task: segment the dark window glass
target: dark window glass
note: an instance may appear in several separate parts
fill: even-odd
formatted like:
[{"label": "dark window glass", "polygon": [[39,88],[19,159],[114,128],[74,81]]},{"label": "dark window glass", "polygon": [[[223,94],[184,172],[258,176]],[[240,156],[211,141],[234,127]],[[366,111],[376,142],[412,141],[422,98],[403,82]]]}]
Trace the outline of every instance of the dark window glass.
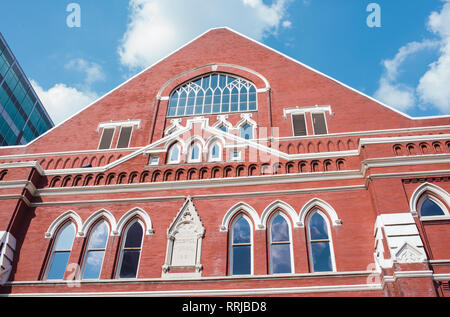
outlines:
[{"label": "dark window glass", "polygon": [[47,275],[47,279],[63,279],[66,269],[72,247],[74,239],[75,233],[75,228],[73,224],[69,223],[61,229],[56,237],[55,244],[52,251],[50,260],[49,265],[49,269]]},{"label": "dark window glass", "polygon": [[247,123],[241,127],[241,137],[247,140],[253,139],[253,127],[249,124]]},{"label": "dark window glass", "polygon": [[423,216],[434,216],[445,215],[444,211],[432,200],[428,198],[427,198],[423,200],[420,210],[420,215]]},{"label": "dark window glass", "polygon": [[137,272],[139,261],[142,243],[143,230],[141,224],[136,221],[131,225],[127,231],[126,235],[126,239],[123,247],[121,265],[119,277],[122,278],[134,278],[137,276]]},{"label": "dark window glass", "polygon": [[325,114],[323,113],[314,113],[312,114],[312,118],[314,129],[314,134],[316,135],[327,134],[326,124],[325,119]]},{"label": "dark window glass", "polygon": [[302,113],[301,115],[293,115],[292,118],[293,122],[294,136],[306,136],[307,134],[306,126],[305,117]]},{"label": "dark window glass", "polygon": [[128,148],[129,146],[131,135],[133,127],[122,127],[121,130],[119,137],[117,148]]},{"label": "dark window glass", "polygon": [[99,149],[109,149],[111,146],[111,144],[115,130],[114,128],[104,128],[99,147]]}]

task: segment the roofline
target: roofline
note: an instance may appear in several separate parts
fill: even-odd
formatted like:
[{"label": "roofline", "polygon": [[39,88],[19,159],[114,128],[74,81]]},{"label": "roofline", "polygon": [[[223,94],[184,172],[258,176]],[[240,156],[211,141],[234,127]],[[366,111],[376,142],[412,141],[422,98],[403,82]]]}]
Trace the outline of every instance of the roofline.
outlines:
[{"label": "roofline", "polygon": [[22,148],[30,145],[44,136],[73,118],[88,108],[136,78],[153,67],[202,37],[206,34],[214,30],[223,29],[230,31],[255,43],[278,54],[283,57],[300,65],[318,74],[335,82],[340,85],[369,99],[411,120],[435,119],[440,118],[450,118],[450,115],[443,115],[420,117],[412,117],[392,107],[387,105],[380,101],[362,92],[343,83],[338,80],[315,69],[281,52],[247,36],[227,26],[220,27],[211,28],[196,37],[180,47],[136,74],[118,86],[114,88],[74,114],[30,142],[24,145],[9,146],[5,146],[2,148]]}]

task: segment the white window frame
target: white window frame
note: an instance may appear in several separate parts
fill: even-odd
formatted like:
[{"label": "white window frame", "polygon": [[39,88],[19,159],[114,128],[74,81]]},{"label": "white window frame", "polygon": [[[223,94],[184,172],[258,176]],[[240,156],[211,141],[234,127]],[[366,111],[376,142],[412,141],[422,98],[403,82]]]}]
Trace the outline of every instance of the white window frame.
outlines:
[{"label": "white window frame", "polygon": [[[230,267],[229,274],[232,276],[250,276],[254,275],[254,250],[253,246],[254,242],[253,231],[253,226],[252,222],[249,217],[245,214],[241,213],[231,222],[230,226],[229,235],[229,256],[230,260],[229,261],[229,269]],[[237,245],[233,243],[234,225],[236,221],[237,221],[242,217],[246,220],[249,225],[250,229],[250,244],[249,242],[250,248],[250,274],[234,274],[233,271],[233,246]]]},{"label": "white window frame", "polygon": [[[310,113],[311,125],[312,123],[313,132],[315,136],[318,135],[328,135],[328,125],[327,121],[326,112],[324,111],[313,111]],[[324,119],[325,123],[326,134],[316,134],[315,127],[313,119],[313,114],[323,114]]]},{"label": "white window frame", "polygon": [[[309,135],[310,135],[308,129],[307,121],[306,116],[308,114],[304,113],[291,113],[291,123],[292,135],[296,137],[305,137]],[[303,115],[305,124],[306,134],[306,135],[301,136],[297,136],[295,135],[295,131],[293,119],[294,118],[292,117],[297,115]]]},{"label": "white window frame", "polygon": [[[170,164],[177,164],[181,162],[181,146],[178,142],[176,143],[172,144],[169,149],[168,154],[168,158],[167,163]],[[175,146],[176,147],[178,148],[178,155],[177,160],[172,160],[172,152]]]},{"label": "white window frame", "polygon": [[[186,161],[190,163],[197,163],[202,162],[202,154],[203,152],[202,147],[199,142],[194,142],[196,141],[192,142],[188,149],[187,153],[187,157],[188,156]],[[192,157],[192,152],[195,146],[199,147],[198,148],[198,158],[194,159]]]},{"label": "white window frame", "polygon": [[[102,132],[102,134],[99,141],[97,150],[108,150],[112,148],[113,141],[116,134],[116,127],[103,127]],[[104,133],[106,129],[113,129],[113,132],[111,140],[108,148],[106,149],[100,149],[100,145],[101,145],[104,134]]]},{"label": "white window frame", "polygon": [[[47,280],[48,278],[49,271],[53,263],[55,254],[57,252],[69,252],[69,260],[72,251],[76,236],[77,227],[74,222],[70,221],[68,221],[68,222],[61,226],[56,233],[55,239],[54,239],[51,252],[49,258],[46,268],[44,278],[42,279]],[[59,238],[61,233],[66,227],[67,226],[73,226],[74,230],[74,234],[71,249],[69,250],[63,250],[65,251],[60,250],[56,251],[55,249]],[[67,272],[67,267],[69,263],[67,263],[66,266],[65,272]],[[59,279],[52,279],[49,281],[56,281]],[[64,275],[63,278],[64,280]]]},{"label": "white window frame", "polygon": [[[447,208],[443,202],[440,199],[433,195],[426,193],[419,198],[418,206],[417,207],[419,218],[421,221],[436,220],[441,220],[439,219],[445,220],[450,219],[450,214]],[[421,209],[423,204],[426,199],[429,199],[435,203],[440,207],[444,214],[443,215],[427,216],[422,216],[421,213]]]},{"label": "white window frame", "polygon": [[[270,219],[267,227],[269,231],[268,230],[269,242],[269,266],[270,274],[276,274],[274,275],[283,274],[293,274],[295,270],[294,269],[294,261],[293,250],[292,235],[291,224],[289,219],[284,213],[280,211],[276,211],[271,217]],[[290,254],[290,266],[291,272],[287,273],[273,273],[272,252],[272,245],[275,244],[289,244]],[[289,242],[277,242],[273,243],[272,240],[271,227],[274,219],[280,215],[281,215],[287,223],[288,226]]]},{"label": "white window frame", "polygon": [[[222,161],[222,156],[223,148],[220,141],[216,141],[212,143],[209,148],[209,161],[211,162],[215,162]],[[219,155],[217,158],[213,158],[212,155],[212,150],[214,146],[216,146],[217,145],[219,149]]]},{"label": "white window frame", "polygon": [[[332,269],[331,273],[332,272],[336,272],[336,267],[334,249],[331,228],[330,223],[328,218],[325,213],[321,209],[316,208],[311,211],[307,218],[306,225],[308,248],[309,257],[311,265],[311,273],[325,273],[324,271],[316,272],[314,270],[314,262],[313,258],[311,245],[310,226],[310,220],[313,215],[317,213],[323,218],[327,226],[328,240],[323,240],[328,242],[329,244]],[[321,240],[314,240],[314,242],[320,242]]]},{"label": "white window frame", "polygon": [[130,128],[131,126],[130,138],[129,136],[127,147],[121,148],[120,149],[129,149],[130,145],[134,130],[134,126],[132,125],[124,125],[120,127],[119,133],[117,139],[116,145],[116,149],[118,149],[118,146],[120,138],[121,133],[123,128]]},{"label": "white window frame", "polygon": [[[108,248],[109,237],[111,230],[110,224],[104,219],[94,223],[92,228],[89,232],[86,243],[86,247],[84,251],[83,258],[83,263],[80,272],[80,278],[83,280],[100,280],[103,269],[104,262],[106,254],[107,246]],[[99,277],[95,279],[90,278],[88,279],[83,278],[85,270],[88,252],[91,251],[100,251],[98,250],[103,250],[104,253],[99,274]],[[105,223],[108,228],[107,237],[104,249],[89,249],[88,248],[92,233],[92,230],[99,225],[100,225],[101,222],[105,222]]]},{"label": "white window frame", "polygon": [[120,272],[122,265],[124,250],[124,248],[128,232],[132,225],[137,222],[141,226],[142,230],[142,234],[141,243],[139,250],[140,250],[138,264],[136,271],[136,277],[131,279],[135,279],[138,278],[139,268],[140,268],[142,251],[144,238],[145,236],[145,226],[140,219],[137,218],[130,222],[127,226],[125,230],[122,235],[122,241],[120,247],[119,259],[117,268],[116,273],[116,279],[130,279],[128,278],[121,278],[120,276]]}]

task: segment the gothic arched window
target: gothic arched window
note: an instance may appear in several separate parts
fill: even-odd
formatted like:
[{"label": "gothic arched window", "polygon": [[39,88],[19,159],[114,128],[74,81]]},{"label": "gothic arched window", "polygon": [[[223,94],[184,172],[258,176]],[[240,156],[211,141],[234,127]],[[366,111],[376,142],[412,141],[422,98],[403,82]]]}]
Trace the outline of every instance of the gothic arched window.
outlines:
[{"label": "gothic arched window", "polygon": [[315,210],[310,215],[307,222],[309,250],[312,272],[323,272],[334,271],[334,267],[333,262],[334,262],[328,221],[325,215],[320,210]]},{"label": "gothic arched window", "polygon": [[442,216],[446,215],[446,209],[442,202],[438,199],[432,195],[426,194],[420,199],[418,207],[419,213],[421,217],[436,216]]},{"label": "gothic arched window", "polygon": [[177,143],[173,145],[172,145],[169,151],[168,160],[168,162],[169,164],[178,163],[180,162],[181,149],[179,144]]},{"label": "gothic arched window", "polygon": [[108,225],[105,220],[101,220],[101,221],[97,223],[91,231],[89,237],[85,253],[82,278],[85,279],[98,279],[100,276],[109,233],[109,229]]},{"label": "gothic arched window", "polygon": [[170,96],[167,116],[170,117],[205,114],[213,114],[235,112],[252,111],[257,110],[257,94],[256,87],[250,82],[242,78],[222,73],[212,73],[188,82],[177,88]]},{"label": "gothic arched window", "polygon": [[63,279],[67,266],[73,243],[75,235],[75,225],[71,222],[67,222],[59,231],[54,242],[54,245],[51,253],[46,276],[46,279],[50,280],[57,279]]},{"label": "gothic arched window", "polygon": [[231,275],[243,275],[252,274],[252,234],[251,227],[249,221],[245,215],[241,214],[234,220],[231,226],[230,261],[231,270],[230,271]]},{"label": "gothic arched window", "polygon": [[291,241],[290,234],[289,225],[286,218],[279,212],[274,215],[270,221],[269,226],[269,244],[270,266],[270,270],[272,274],[283,273],[292,273],[291,260]]},{"label": "gothic arched window", "polygon": [[123,236],[124,237],[121,249],[119,264],[118,277],[121,278],[135,278],[137,275],[138,266],[142,247],[143,233],[143,228],[141,224],[137,219],[128,225],[128,226]]}]

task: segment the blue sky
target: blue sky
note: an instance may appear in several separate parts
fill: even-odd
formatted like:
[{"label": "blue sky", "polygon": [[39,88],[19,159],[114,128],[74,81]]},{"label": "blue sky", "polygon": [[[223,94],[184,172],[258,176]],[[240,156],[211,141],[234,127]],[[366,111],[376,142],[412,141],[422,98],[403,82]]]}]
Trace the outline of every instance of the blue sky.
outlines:
[{"label": "blue sky", "polygon": [[[212,27],[227,26],[253,38],[338,80],[412,116],[450,114],[450,66],[450,2],[441,0],[380,0],[376,1],[356,0],[207,0],[71,0],[0,0],[1,12],[0,29],[54,120],[57,124],[117,86],[144,68]],[[67,15],[66,8],[72,1],[80,5],[81,27],[69,28],[66,23]],[[367,27],[367,5],[376,2],[381,8],[381,28]]]}]

